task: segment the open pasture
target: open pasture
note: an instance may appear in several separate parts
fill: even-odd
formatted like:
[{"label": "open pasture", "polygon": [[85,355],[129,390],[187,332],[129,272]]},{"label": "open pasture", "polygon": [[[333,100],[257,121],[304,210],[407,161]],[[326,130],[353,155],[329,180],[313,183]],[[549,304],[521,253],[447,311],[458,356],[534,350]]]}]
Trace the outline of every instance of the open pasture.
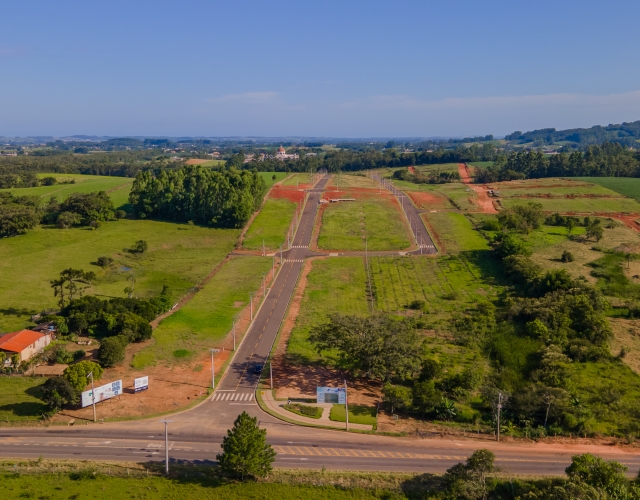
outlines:
[{"label": "open pasture", "polygon": [[312,176],[308,173],[295,173],[281,182],[281,186],[298,186],[301,188],[306,188],[310,187],[312,180]]},{"label": "open pasture", "polygon": [[365,236],[368,250],[400,250],[410,247],[411,241],[405,217],[402,213],[396,199],[386,191],[381,195],[375,190],[345,190],[338,193],[330,192],[325,192],[326,197],[337,198],[335,197],[355,198],[355,201],[332,203],[323,207],[321,214],[322,224],[318,239],[318,247],[324,249],[365,251]]},{"label": "open pasture", "polygon": [[426,174],[434,172],[458,172],[458,163],[445,163],[443,164],[439,164],[417,165],[416,164],[415,169],[419,172]]},{"label": "open pasture", "polygon": [[544,211],[550,212],[573,213],[640,213],[640,203],[632,199],[626,198],[593,198],[587,197],[565,198],[545,198],[541,197],[529,198],[504,198],[500,199],[500,203],[505,208],[509,208],[515,205],[521,205],[530,201],[541,204]]},{"label": "open pasture", "polygon": [[262,275],[270,270],[272,263],[270,258],[256,257],[236,257],[225,263],[212,279],[187,303],[179,310],[162,321],[153,333],[154,345],[147,347],[135,356],[133,366],[139,369],[160,362],[174,363],[178,358],[187,360],[205,352],[208,348],[218,346],[231,329],[234,318],[249,301],[249,293],[257,290],[262,282]]},{"label": "open pasture", "polygon": [[269,188],[278,182],[286,178],[288,174],[285,172],[259,172],[258,175],[262,177],[265,181],[267,188]]},{"label": "open pasture", "polygon": [[577,181],[581,181],[593,183],[615,192],[636,200],[640,202],[640,178],[605,177],[585,177],[581,178],[576,178]]},{"label": "open pasture", "polygon": [[437,213],[423,213],[422,216],[433,229],[439,243],[443,245],[445,249],[440,249],[441,252],[452,253],[463,251],[489,250],[489,246],[486,240],[479,232],[474,229],[472,224],[469,219],[462,214],[453,212],[439,212]]},{"label": "open pasture", "polygon": [[327,185],[326,190],[340,190],[343,188],[353,188],[376,189],[380,189],[380,183],[377,182],[364,175],[346,174],[334,174]]},{"label": "open pasture", "polygon": [[48,411],[48,407],[40,400],[41,390],[40,386],[44,383],[45,379],[33,377],[15,377],[3,376],[1,381],[0,418],[0,423],[23,423],[31,421],[37,421],[41,419],[42,415]]},{"label": "open pasture", "polygon": [[[310,328],[326,321],[328,314],[335,313],[366,316],[369,311],[366,296],[366,278],[364,260],[358,257],[346,257],[344,258],[335,258],[317,259],[312,261],[312,268],[307,277],[307,282],[302,299],[298,316],[287,345],[287,354],[292,361],[307,364],[321,359],[308,339]],[[337,362],[337,353],[324,353],[326,359],[333,363]]]},{"label": "open pasture", "polygon": [[[56,278],[63,269],[73,268],[96,272],[98,278],[85,293],[110,297],[124,297],[124,287],[130,286],[130,278],[135,275],[135,296],[144,297],[159,293],[165,283],[177,297],[204,279],[211,271],[233,248],[240,230],[218,229],[146,220],[122,220],[104,223],[100,229],[93,231],[87,228],[55,229],[38,226],[35,230],[19,236],[0,240],[0,331],[10,331],[27,326],[30,316],[46,308],[55,308],[57,301],[50,286],[50,281]],[[147,241],[150,248],[143,255],[135,255],[124,251],[140,239]],[[115,260],[106,270],[94,264],[99,256],[109,256]]]},{"label": "open pasture", "polygon": [[65,181],[73,179],[76,182],[72,184],[58,184],[50,186],[42,186],[27,188],[22,188],[2,189],[0,192],[10,192],[17,196],[40,196],[45,203],[51,196],[55,196],[59,201],[63,201],[72,193],[86,193],[98,191],[106,191],[112,199],[116,208],[119,208],[127,203],[130,189],[134,179],[132,178],[87,175],[71,174],[39,174],[38,177],[55,177],[60,181]]},{"label": "open pasture", "polygon": [[[483,255],[474,256],[470,254],[461,254],[435,258],[428,258],[417,256],[393,257],[370,257],[370,270],[376,297],[376,309],[392,313],[405,310],[412,301],[426,301],[426,308],[430,313],[447,317],[454,311],[459,311],[482,300],[495,299],[501,288],[486,278],[480,265],[481,260],[491,258]],[[486,262],[487,266],[492,262]]]},{"label": "open pasture", "polygon": [[517,181],[496,182],[491,184],[491,188],[498,190],[502,197],[533,196],[563,197],[574,196],[586,197],[586,196],[619,198],[621,195],[614,191],[593,183],[574,180],[551,178],[543,179],[532,179]]},{"label": "open pasture", "polygon": [[271,250],[277,249],[285,242],[287,231],[290,225],[296,210],[296,204],[285,198],[276,199],[268,198],[260,212],[251,225],[248,230],[243,241],[243,247],[250,250],[257,250],[263,248],[263,242],[266,249]]}]

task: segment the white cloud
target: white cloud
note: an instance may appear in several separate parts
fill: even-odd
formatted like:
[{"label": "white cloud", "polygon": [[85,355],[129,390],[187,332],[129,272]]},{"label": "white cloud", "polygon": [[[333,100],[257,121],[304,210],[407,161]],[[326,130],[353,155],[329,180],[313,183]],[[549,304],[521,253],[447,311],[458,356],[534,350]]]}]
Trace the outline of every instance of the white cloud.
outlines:
[{"label": "white cloud", "polygon": [[206,99],[208,103],[225,103],[248,104],[253,104],[268,103],[274,101],[280,93],[272,91],[264,91],[262,92],[247,92],[235,94],[228,94],[218,97]]}]

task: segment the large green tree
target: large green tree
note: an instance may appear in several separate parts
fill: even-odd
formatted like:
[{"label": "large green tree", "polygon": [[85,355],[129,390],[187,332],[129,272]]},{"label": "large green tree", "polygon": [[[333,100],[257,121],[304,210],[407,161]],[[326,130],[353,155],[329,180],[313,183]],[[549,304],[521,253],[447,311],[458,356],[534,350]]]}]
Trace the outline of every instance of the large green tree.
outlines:
[{"label": "large green tree", "polygon": [[371,378],[376,378],[386,381],[393,376],[404,378],[411,376],[419,370],[422,351],[422,342],[411,321],[397,321],[386,315],[376,315],[369,317],[362,317],[332,314],[328,322],[312,328],[309,339],[316,347],[318,352],[331,349],[338,349],[340,357],[349,368],[362,373]]},{"label": "large green tree", "polygon": [[272,469],[272,464],[275,459],[276,453],[270,445],[266,443],[266,430],[259,428],[256,417],[250,417],[246,412],[242,412],[235,421],[232,429],[228,430],[222,444],[223,453],[216,456],[220,467],[225,474],[232,477],[243,479],[248,477],[257,478],[266,476]]},{"label": "large green tree", "polygon": [[81,393],[90,381],[87,377],[90,372],[92,372],[94,381],[100,380],[104,371],[102,367],[96,363],[91,361],[82,361],[66,368],[63,373],[63,376],[70,384],[77,393]]}]

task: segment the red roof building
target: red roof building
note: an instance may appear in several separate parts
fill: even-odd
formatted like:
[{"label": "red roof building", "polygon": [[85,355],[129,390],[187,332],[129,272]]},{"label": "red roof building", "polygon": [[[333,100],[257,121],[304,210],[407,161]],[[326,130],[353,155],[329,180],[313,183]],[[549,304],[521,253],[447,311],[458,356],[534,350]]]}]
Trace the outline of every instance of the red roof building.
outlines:
[{"label": "red roof building", "polygon": [[7,358],[19,353],[21,361],[26,361],[43,350],[51,341],[51,335],[29,330],[23,330],[6,334],[0,337],[0,351],[7,353]]}]

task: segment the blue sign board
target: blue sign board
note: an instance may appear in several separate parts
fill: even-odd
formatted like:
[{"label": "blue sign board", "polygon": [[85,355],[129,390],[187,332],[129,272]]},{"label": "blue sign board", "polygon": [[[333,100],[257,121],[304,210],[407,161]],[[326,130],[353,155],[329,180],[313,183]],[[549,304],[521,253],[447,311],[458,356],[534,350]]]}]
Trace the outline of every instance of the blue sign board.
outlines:
[{"label": "blue sign board", "polygon": [[346,388],[318,387],[317,388],[317,403],[325,403],[342,404],[346,404]]}]

